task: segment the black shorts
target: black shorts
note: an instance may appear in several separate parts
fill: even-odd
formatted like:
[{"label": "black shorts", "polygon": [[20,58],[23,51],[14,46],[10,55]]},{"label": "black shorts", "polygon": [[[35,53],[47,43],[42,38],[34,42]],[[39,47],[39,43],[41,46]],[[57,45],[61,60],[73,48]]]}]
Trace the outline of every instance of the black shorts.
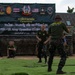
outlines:
[{"label": "black shorts", "polygon": [[9,50],[9,57],[15,57],[15,53],[17,53],[13,50]]}]

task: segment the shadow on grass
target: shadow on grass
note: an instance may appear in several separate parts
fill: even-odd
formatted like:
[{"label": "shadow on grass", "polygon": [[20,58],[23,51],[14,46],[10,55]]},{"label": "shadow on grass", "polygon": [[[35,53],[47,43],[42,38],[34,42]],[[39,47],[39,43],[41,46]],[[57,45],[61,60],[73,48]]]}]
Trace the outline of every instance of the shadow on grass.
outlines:
[{"label": "shadow on grass", "polygon": [[75,64],[67,64],[69,65],[64,65],[67,66],[75,66]]},{"label": "shadow on grass", "polygon": [[22,72],[20,73],[14,73],[10,75],[29,75],[29,74]]},{"label": "shadow on grass", "polygon": [[[48,65],[38,65],[40,66],[36,65],[31,65],[33,66],[29,65],[31,66],[27,65],[29,66],[22,66],[25,67],[30,68],[41,67],[46,67]],[[68,65],[64,65],[67,66],[75,66],[74,64],[70,64]],[[54,65],[52,66],[56,66],[58,65]]]},{"label": "shadow on grass", "polygon": [[[67,64],[64,66],[75,66],[75,64]],[[56,66],[58,65],[54,65],[52,66]]]},{"label": "shadow on grass", "polygon": [[22,66],[25,67],[31,68],[40,67],[46,67],[48,65],[42,65],[36,66],[38,65],[31,65],[33,66],[29,65],[31,66]]},{"label": "shadow on grass", "polygon": [[70,74],[74,74],[75,75],[75,72],[70,72]]}]

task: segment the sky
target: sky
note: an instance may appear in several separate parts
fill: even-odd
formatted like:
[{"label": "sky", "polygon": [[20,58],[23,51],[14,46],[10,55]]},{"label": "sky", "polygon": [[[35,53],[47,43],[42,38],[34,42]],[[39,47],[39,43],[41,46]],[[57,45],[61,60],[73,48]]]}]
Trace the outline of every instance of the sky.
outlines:
[{"label": "sky", "polygon": [[69,5],[70,8],[72,8],[74,7],[74,12],[75,10],[75,0],[0,0],[0,3],[44,3],[55,4],[56,12],[63,13],[61,12],[66,13]]}]

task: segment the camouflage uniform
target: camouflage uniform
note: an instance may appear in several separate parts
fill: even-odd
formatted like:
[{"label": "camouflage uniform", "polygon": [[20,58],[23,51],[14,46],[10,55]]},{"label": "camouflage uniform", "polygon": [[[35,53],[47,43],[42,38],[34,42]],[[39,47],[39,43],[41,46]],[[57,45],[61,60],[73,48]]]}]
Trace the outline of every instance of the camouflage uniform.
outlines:
[{"label": "camouflage uniform", "polygon": [[52,23],[49,27],[49,31],[48,31],[51,37],[50,49],[49,50],[50,54],[48,64],[48,71],[51,71],[52,70],[51,66],[52,67],[53,58],[55,53],[56,48],[57,49],[59,54],[60,54],[61,58],[58,66],[58,70],[56,71],[61,71],[64,65],[65,65],[66,59],[66,54],[64,50],[63,41],[62,39],[63,35],[62,37],[64,29],[67,33],[68,31],[68,29],[67,29],[65,24],[61,22],[56,22]]},{"label": "camouflage uniform", "polygon": [[41,30],[37,32],[37,36],[42,40],[38,43],[37,48],[38,46],[38,54],[39,62],[42,62],[41,58],[42,58],[43,55],[45,59],[45,64],[47,61],[46,49],[46,45],[45,47],[44,43],[46,40],[48,36],[48,33],[45,31],[41,31]]}]

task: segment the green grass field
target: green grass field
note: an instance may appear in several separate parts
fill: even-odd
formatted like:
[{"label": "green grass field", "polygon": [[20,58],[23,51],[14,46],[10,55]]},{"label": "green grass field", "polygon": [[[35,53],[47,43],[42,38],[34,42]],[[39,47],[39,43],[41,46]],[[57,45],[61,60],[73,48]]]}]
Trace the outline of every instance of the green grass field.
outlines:
[{"label": "green grass field", "polygon": [[[52,70],[54,71],[50,72],[47,72],[47,64],[44,63],[44,59],[42,63],[37,63],[38,60],[36,59],[30,59],[32,60],[28,59],[30,60],[20,59],[15,59],[17,58],[13,59],[2,58],[1,60],[0,58],[0,75],[15,75],[15,73],[20,73],[16,75],[26,75],[24,74],[20,74],[23,73],[27,73],[29,75],[56,75],[57,66],[59,62],[59,58],[54,58],[54,59]],[[74,71],[75,73],[75,59],[73,58],[68,58],[65,66],[63,69],[63,71],[66,71],[68,73],[63,75],[75,75]]]}]

